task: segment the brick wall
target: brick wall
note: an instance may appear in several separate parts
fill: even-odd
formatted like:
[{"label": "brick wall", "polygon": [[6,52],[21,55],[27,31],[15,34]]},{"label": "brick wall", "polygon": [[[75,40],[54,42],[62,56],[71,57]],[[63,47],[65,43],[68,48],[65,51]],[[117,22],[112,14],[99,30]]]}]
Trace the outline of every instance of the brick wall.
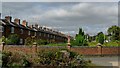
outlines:
[{"label": "brick wall", "polygon": [[97,49],[99,48],[95,47],[71,47],[71,51],[78,52],[76,53],[87,55],[97,55],[98,54],[98,50]]},{"label": "brick wall", "polygon": [[104,47],[103,46],[102,51],[103,56],[105,54],[109,54],[114,55],[119,54],[118,50],[120,50],[120,47]]},{"label": "brick wall", "polygon": [[[80,54],[87,55],[119,55],[118,49],[119,51],[120,49],[120,47],[71,47],[70,50],[74,52],[76,52]],[[19,45],[19,46],[10,45],[8,46],[7,44],[5,47],[4,45],[4,50],[7,51],[11,51],[12,52],[17,51],[27,53],[32,53],[30,54],[35,53],[43,50],[50,51],[57,50],[66,48],[67,47],[59,46],[42,46],[34,47],[36,46],[29,47],[31,46],[23,46]]]},{"label": "brick wall", "polygon": [[71,47],[71,51],[77,52],[77,53],[85,55],[119,55],[118,49],[119,51],[120,49],[120,47]]}]

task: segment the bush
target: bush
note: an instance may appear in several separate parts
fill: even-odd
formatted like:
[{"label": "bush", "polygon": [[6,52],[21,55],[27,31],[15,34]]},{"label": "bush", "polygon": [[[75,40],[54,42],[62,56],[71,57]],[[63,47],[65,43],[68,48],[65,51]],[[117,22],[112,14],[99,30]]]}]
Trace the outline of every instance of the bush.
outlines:
[{"label": "bush", "polygon": [[13,44],[11,45],[15,44],[19,44],[19,36],[16,34],[12,34],[7,37],[9,38],[6,38],[6,42],[4,43],[9,44]]},{"label": "bush", "polygon": [[48,44],[48,41],[44,40],[43,40],[39,39],[41,40],[36,40],[37,45],[44,45]]},{"label": "bush", "polygon": [[79,55],[77,53],[66,50],[61,50],[59,51],[43,51],[38,53],[38,57],[40,58],[37,59],[37,63],[42,66],[44,65],[57,66],[66,66],[71,67],[80,66],[84,66],[89,62],[86,61]]},{"label": "bush", "polygon": [[25,39],[25,45],[33,45],[34,40],[31,38],[29,37]]},{"label": "bush", "polygon": [[17,52],[11,53],[13,52],[3,52],[2,55],[2,60],[3,64],[2,62],[2,67],[11,67],[11,66],[16,68],[17,67],[23,66],[24,67],[28,67],[32,64],[26,59],[28,57],[23,56],[25,55]]}]

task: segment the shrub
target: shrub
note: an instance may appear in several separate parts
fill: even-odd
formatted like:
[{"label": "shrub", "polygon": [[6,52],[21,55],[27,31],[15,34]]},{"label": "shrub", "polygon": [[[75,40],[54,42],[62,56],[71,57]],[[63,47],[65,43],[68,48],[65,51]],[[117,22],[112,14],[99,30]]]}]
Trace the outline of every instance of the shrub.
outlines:
[{"label": "shrub", "polygon": [[25,45],[33,45],[33,41],[34,42],[32,38],[29,37],[25,39]]},{"label": "shrub", "polygon": [[73,52],[66,50],[62,50],[58,51],[43,51],[38,53],[38,58],[39,56],[37,63],[38,61],[38,64],[42,66],[43,65],[49,65],[52,66],[50,65],[55,66],[66,66],[70,67],[73,66],[71,67],[80,66],[84,66],[89,62],[86,61],[79,55],[74,52]]},{"label": "shrub", "polygon": [[19,36],[16,34],[12,34],[7,37],[9,38],[6,38],[6,44],[13,44],[11,45],[15,44],[19,44]]},{"label": "shrub", "polygon": [[24,67],[28,67],[32,64],[25,58],[27,57],[23,56],[25,55],[17,52],[11,53],[13,52],[3,52],[2,55],[2,60],[3,64],[2,62],[2,67],[11,67],[11,66],[16,68],[17,67],[23,66]]},{"label": "shrub", "polygon": [[37,45],[44,45],[48,44],[48,41],[44,40],[43,40],[39,39],[41,40],[36,40]]}]

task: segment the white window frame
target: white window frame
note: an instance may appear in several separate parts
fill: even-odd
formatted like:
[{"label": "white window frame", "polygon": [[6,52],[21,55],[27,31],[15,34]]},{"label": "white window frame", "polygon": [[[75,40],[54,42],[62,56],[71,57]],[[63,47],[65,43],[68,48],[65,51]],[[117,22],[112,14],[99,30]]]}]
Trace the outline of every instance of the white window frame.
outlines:
[{"label": "white window frame", "polygon": [[43,34],[39,33],[39,37],[40,36]]},{"label": "white window frame", "polygon": [[23,39],[21,37],[20,41],[20,44],[23,44]]},{"label": "white window frame", "polygon": [[34,35],[35,37],[37,33],[35,31]]},{"label": "white window frame", "polygon": [[23,34],[23,29],[20,29],[20,33]]},{"label": "white window frame", "polygon": [[2,25],[2,32],[4,32],[4,27]]},{"label": "white window frame", "polygon": [[0,26],[0,32],[4,32],[4,27],[2,26]]},{"label": "white window frame", "polygon": [[31,31],[28,31],[28,35],[32,34],[31,33]]},{"label": "white window frame", "polygon": [[14,33],[14,27],[11,27],[11,33]]}]

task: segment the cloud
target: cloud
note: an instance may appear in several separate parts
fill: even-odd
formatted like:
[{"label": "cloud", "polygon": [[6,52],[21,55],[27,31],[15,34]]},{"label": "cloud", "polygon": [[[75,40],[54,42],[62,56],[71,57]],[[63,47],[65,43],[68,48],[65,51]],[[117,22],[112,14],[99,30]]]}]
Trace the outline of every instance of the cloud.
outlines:
[{"label": "cloud", "polygon": [[2,13],[2,2],[0,0],[0,13]]},{"label": "cloud", "polygon": [[1,0],[4,2],[118,2],[120,0]]},{"label": "cloud", "polygon": [[10,14],[14,17],[17,17],[23,19],[21,20],[26,19],[30,24],[39,23],[37,24],[42,25],[50,27],[60,31],[63,31],[65,33],[71,33],[69,34],[74,35],[78,32],[78,28],[81,27],[85,30],[85,33],[87,33],[91,35],[94,35],[101,31],[104,31],[102,32],[106,33],[107,28],[113,25],[117,25],[118,23],[118,4],[115,2],[100,2],[102,3],[96,2],[92,3],[86,2],[72,2],[74,3],[66,2],[46,2],[48,3],[42,2],[23,2],[17,2],[13,3],[8,2],[4,2],[3,5],[3,16],[8,15],[10,10],[12,13]]}]

